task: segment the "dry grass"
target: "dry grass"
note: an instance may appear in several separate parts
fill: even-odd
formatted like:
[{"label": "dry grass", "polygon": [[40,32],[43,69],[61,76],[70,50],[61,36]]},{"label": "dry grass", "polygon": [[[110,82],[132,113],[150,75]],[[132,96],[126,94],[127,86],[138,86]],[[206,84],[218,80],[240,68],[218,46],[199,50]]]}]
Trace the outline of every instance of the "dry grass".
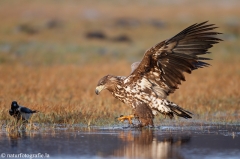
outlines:
[{"label": "dry grass", "polygon": [[[79,66],[74,65],[35,67],[31,67],[20,65],[0,65],[1,78],[0,83],[1,90],[0,95],[2,97],[0,105],[1,109],[1,116],[0,120],[10,120],[11,117],[7,114],[12,100],[17,100],[19,104],[41,111],[33,117],[33,122],[46,123],[64,123],[73,124],[77,123],[92,124],[103,124],[112,123],[116,117],[122,114],[130,113],[131,109],[115,99],[106,91],[102,92],[100,96],[95,95],[94,91],[97,82],[100,77],[107,74],[127,75],[129,72],[129,64],[122,62],[115,63]],[[211,121],[238,122],[240,115],[239,109],[240,103],[239,97],[240,83],[240,65],[238,60],[230,62],[213,61],[211,67],[195,71],[192,75],[187,75],[187,79],[174,94],[170,96],[171,100],[194,113],[194,119],[199,119]]]},{"label": "dry grass", "polygon": [[[89,124],[108,119],[113,119],[118,115],[119,111],[115,114],[113,110],[118,110],[118,108],[121,104],[111,98],[107,98],[107,93],[97,98],[94,92],[97,81],[101,75],[111,72],[108,65],[101,65],[101,73],[98,69],[99,65],[75,66],[58,66],[36,67],[29,67],[21,65],[4,65],[0,66],[1,78],[0,86],[2,89],[0,96],[5,97],[1,101],[1,120],[8,120],[11,118],[7,113],[10,104],[12,100],[17,100],[20,104],[40,111],[32,120],[45,123],[67,123],[72,124],[81,122]],[[115,67],[117,68],[122,67],[120,63]],[[122,109],[122,113],[123,111],[125,108]]]},{"label": "dry grass", "polygon": [[[115,1],[58,1],[32,1],[21,0],[17,1],[0,1],[0,17],[1,21],[0,32],[0,121],[11,123],[11,117],[7,114],[12,100],[17,100],[19,104],[41,112],[34,115],[31,122],[46,123],[62,123],[73,124],[78,123],[89,124],[112,124],[116,116],[130,113],[132,109],[115,100],[108,92],[102,92],[101,96],[96,96],[94,92],[98,79],[107,74],[122,75],[127,75],[130,71],[129,67],[131,62],[140,60],[145,50],[160,41],[170,37],[189,25],[207,20],[220,27],[217,31],[225,33],[222,37],[225,41],[210,50],[214,53],[210,57],[214,59],[211,63],[212,67],[196,71],[191,75],[187,75],[187,80],[175,93],[170,96],[171,100],[194,113],[194,119],[213,122],[239,122],[240,114],[238,109],[240,105],[240,74],[239,53],[240,33],[238,17],[240,17],[239,2],[211,1],[192,2],[187,0],[179,2],[152,1],[148,3],[144,1],[139,2]],[[120,35],[127,35],[133,41],[129,43],[117,43],[110,40],[90,40],[85,37],[86,32],[98,30],[103,32],[110,38]],[[134,25],[121,26],[115,25],[119,19],[135,21]],[[52,21],[58,22],[55,28],[48,28],[48,23]],[[153,26],[152,21],[163,22],[163,27]],[[25,30],[20,28],[25,25]],[[36,33],[30,33],[35,29]]]}]

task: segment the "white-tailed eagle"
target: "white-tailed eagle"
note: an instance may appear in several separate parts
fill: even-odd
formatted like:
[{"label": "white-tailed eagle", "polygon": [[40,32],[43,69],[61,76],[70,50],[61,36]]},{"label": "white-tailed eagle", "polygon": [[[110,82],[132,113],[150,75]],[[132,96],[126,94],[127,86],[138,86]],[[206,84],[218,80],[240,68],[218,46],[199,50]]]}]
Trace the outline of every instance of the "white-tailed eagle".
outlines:
[{"label": "white-tailed eagle", "polygon": [[142,126],[153,125],[153,117],[159,113],[169,116],[171,119],[175,115],[185,118],[191,118],[191,114],[189,111],[185,110],[178,105],[166,99],[169,94],[174,92],[178,87],[181,81],[185,81],[184,71],[191,74],[192,70],[209,66],[210,65],[203,60],[211,60],[208,58],[198,56],[209,53],[208,49],[221,40],[215,36],[220,33],[214,31],[217,27],[212,24],[207,24],[207,22],[197,24],[193,24],[171,38],[157,44],[146,51],[141,61],[132,64],[132,71],[130,75],[126,77],[121,76],[107,75],[100,79],[98,83],[95,91],[97,95],[104,89],[110,91],[113,96],[123,102],[132,107],[135,112],[133,115],[119,117],[119,120],[127,119],[131,122],[132,117],[138,117]]}]

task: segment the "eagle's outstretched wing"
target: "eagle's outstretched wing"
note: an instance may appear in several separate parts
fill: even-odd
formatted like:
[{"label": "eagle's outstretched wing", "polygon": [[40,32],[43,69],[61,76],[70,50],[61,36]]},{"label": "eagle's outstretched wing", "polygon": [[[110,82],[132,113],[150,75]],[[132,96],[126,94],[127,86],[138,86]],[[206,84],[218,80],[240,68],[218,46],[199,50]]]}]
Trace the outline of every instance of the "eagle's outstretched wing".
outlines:
[{"label": "eagle's outstretched wing", "polygon": [[185,78],[183,72],[191,73],[192,70],[208,66],[209,64],[202,61],[203,60],[211,60],[207,58],[197,56],[209,53],[208,50],[210,48],[215,44],[222,40],[215,37],[219,33],[212,30],[218,28],[211,24],[207,24],[207,22],[202,23],[196,24],[190,26],[171,38],[157,44],[145,52],[143,59],[139,63],[135,63],[131,74],[124,80],[124,84],[139,83],[139,80],[144,79],[146,86],[142,86],[142,88],[150,86],[153,91],[161,97],[164,98],[170,93],[172,93],[177,89],[179,84],[181,84],[181,81],[185,81]]}]

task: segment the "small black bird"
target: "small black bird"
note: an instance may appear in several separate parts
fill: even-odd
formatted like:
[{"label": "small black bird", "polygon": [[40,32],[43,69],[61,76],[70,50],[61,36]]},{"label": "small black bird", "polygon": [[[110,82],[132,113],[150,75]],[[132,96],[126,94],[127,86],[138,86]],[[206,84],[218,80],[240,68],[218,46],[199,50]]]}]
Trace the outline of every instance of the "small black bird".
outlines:
[{"label": "small black bird", "polygon": [[37,113],[37,111],[32,111],[31,109],[18,105],[19,104],[15,101],[13,101],[11,105],[11,109],[9,110],[9,114],[15,118],[16,118],[18,122],[21,118],[24,121],[28,121],[32,115],[33,113]]}]

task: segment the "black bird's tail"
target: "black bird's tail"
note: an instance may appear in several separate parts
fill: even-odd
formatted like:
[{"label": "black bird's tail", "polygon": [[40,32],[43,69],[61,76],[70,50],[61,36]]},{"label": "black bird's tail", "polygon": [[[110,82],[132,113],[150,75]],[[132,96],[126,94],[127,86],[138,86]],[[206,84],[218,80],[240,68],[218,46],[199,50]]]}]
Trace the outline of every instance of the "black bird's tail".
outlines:
[{"label": "black bird's tail", "polygon": [[40,111],[35,110],[33,111],[31,112],[33,113],[38,113]]}]

